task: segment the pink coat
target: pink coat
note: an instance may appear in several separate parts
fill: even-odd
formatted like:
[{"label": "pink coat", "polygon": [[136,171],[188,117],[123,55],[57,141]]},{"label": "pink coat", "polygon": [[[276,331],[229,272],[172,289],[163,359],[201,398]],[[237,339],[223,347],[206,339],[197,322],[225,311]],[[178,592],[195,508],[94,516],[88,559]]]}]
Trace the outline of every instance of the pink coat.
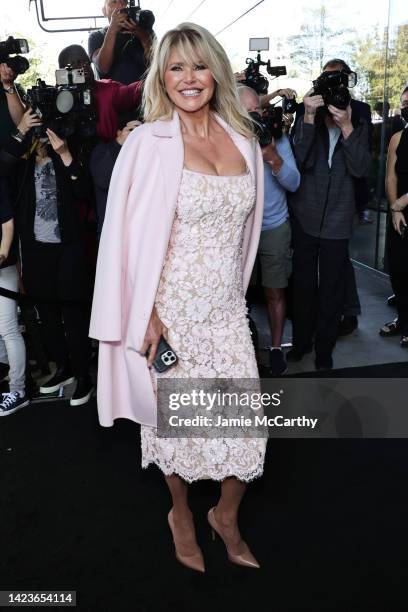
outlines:
[{"label": "pink coat", "polygon": [[[110,185],[106,212],[99,250],[90,329],[90,337],[99,339],[98,392],[98,410],[101,426],[112,426],[115,418],[125,418],[150,426],[156,426],[156,403],[146,358],[139,354],[153,307],[173,223],[184,161],[184,150],[178,113],[174,111],[172,120],[146,123],[131,134],[123,146],[115,166]],[[243,245],[243,282],[245,291],[249,282],[257,251],[263,215],[263,161],[259,145],[232,130],[218,115],[214,117],[225,129],[245,159],[256,186],[256,206],[246,222]]]}]

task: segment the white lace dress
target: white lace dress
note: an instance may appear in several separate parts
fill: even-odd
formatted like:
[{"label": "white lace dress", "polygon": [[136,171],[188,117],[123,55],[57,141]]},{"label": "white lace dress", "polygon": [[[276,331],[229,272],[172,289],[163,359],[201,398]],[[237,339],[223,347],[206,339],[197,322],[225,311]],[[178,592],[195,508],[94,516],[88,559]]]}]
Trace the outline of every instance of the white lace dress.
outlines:
[{"label": "white lace dress", "polygon": [[[168,329],[168,341],[178,356],[178,364],[160,376],[180,378],[259,378],[248,322],[242,279],[242,245],[244,225],[255,201],[255,188],[250,174],[235,176],[212,176],[184,169],[170,241],[156,298],[156,308],[159,316]],[[188,482],[206,478],[220,481],[229,476],[234,476],[243,481],[249,481],[262,475],[266,445],[265,438],[158,438],[153,427],[141,426],[142,467],[155,463],[165,475],[177,474]]]}]

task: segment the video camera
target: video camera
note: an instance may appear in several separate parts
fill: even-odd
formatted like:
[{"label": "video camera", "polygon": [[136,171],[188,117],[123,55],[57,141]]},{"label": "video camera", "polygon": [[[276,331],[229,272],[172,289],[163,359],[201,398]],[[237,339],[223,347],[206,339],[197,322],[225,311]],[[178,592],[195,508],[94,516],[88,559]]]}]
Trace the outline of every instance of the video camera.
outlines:
[{"label": "video camera", "polygon": [[256,112],[251,112],[249,113],[254,122],[255,133],[258,139],[261,148],[265,147],[271,143],[273,138],[277,140],[283,137],[283,111],[282,107],[277,107],[269,105],[263,115]]},{"label": "video camera", "polygon": [[[13,71],[17,75],[25,73],[29,67],[29,63],[27,59],[15,54],[21,53],[25,54],[29,52],[29,46],[27,40],[23,39],[16,39],[11,36],[9,36],[7,40],[0,43],[0,63],[6,63]],[[10,55],[15,55],[14,57],[10,57]]]},{"label": "video camera", "polygon": [[313,95],[321,95],[326,106],[332,105],[340,109],[345,110],[350,103],[351,99],[349,88],[353,88],[357,83],[357,74],[351,71],[349,72],[342,70],[340,71],[324,71],[313,83]]},{"label": "video camera", "polygon": [[64,139],[76,133],[83,138],[92,137],[96,132],[96,123],[97,119],[91,91],[86,81],[83,69],[74,69],[69,65],[64,69],[56,70],[56,86],[47,85],[43,80],[37,79],[37,85],[27,91],[26,99],[28,104],[37,114],[43,122],[42,126],[34,128],[34,134],[38,137],[44,136],[48,127]]},{"label": "video camera", "polygon": [[152,11],[148,10],[142,10],[138,1],[136,6],[135,0],[129,0],[129,7],[122,9],[120,9],[119,13],[127,13],[129,19],[133,21],[143,29],[149,32],[152,31],[155,21],[155,17]]},{"label": "video camera", "polygon": [[260,51],[269,50],[269,38],[265,37],[266,38],[250,38],[249,43],[249,51],[257,51],[257,57],[255,61],[253,58],[247,58],[245,63],[249,66],[245,71],[245,80],[240,82],[256,91],[259,96],[267,93],[269,85],[268,79],[260,74],[260,67],[265,66],[269,75],[276,77],[288,74],[285,66],[271,66],[270,59],[266,62],[262,61]]}]

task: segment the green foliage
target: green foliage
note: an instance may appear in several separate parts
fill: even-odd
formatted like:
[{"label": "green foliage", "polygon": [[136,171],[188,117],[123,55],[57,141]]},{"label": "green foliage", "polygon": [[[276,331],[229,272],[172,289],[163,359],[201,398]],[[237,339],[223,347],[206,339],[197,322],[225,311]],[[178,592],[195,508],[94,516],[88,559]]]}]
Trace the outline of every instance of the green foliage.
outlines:
[{"label": "green foliage", "polygon": [[[381,36],[378,29],[366,39],[360,40],[353,58],[359,77],[359,88],[364,98],[372,105],[383,101],[384,93],[385,59],[386,55],[387,33]],[[395,111],[400,105],[400,95],[408,80],[408,23],[400,26],[390,35],[387,68],[387,98],[391,109]]]},{"label": "green foliage", "polygon": [[26,90],[35,85],[38,78],[45,80],[48,84],[55,84],[55,79],[54,74],[50,67],[48,62],[46,63],[41,47],[37,46],[34,40],[20,34],[16,34],[14,38],[25,38],[28,42],[30,51],[28,55],[26,56],[29,61],[30,65],[29,69],[23,74],[18,76],[16,82]]}]

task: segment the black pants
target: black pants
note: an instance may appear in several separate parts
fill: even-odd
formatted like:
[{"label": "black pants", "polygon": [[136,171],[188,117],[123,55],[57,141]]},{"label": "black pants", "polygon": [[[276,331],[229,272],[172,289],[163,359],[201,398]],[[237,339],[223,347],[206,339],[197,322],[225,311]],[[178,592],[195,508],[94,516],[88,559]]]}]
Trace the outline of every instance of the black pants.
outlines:
[{"label": "black pants", "polygon": [[402,238],[394,229],[390,221],[388,226],[387,249],[390,277],[392,288],[396,297],[396,304],[399,322],[400,323],[402,335],[408,335],[408,237]]},{"label": "black pants", "polygon": [[317,238],[306,234],[302,229],[298,221],[294,219],[292,224],[294,253],[293,258],[293,344],[295,349],[302,352],[306,349],[315,341],[316,356],[322,360],[330,357],[336,342],[338,326],[343,311],[345,288],[345,278],[349,258],[348,254],[349,240],[336,240]]},{"label": "black pants", "polygon": [[89,272],[82,246],[78,244],[49,244],[36,242],[22,247],[23,284],[27,293],[35,299],[42,324],[43,341],[50,359],[60,366],[71,368],[75,377],[82,377],[88,374],[91,355],[91,344],[88,336],[89,330],[91,299],[91,285]]},{"label": "black pants", "polygon": [[345,296],[343,310],[343,316],[357,316],[361,315],[361,306],[358,293],[356,281],[354,267],[349,257],[347,264],[346,274],[345,281]]}]

